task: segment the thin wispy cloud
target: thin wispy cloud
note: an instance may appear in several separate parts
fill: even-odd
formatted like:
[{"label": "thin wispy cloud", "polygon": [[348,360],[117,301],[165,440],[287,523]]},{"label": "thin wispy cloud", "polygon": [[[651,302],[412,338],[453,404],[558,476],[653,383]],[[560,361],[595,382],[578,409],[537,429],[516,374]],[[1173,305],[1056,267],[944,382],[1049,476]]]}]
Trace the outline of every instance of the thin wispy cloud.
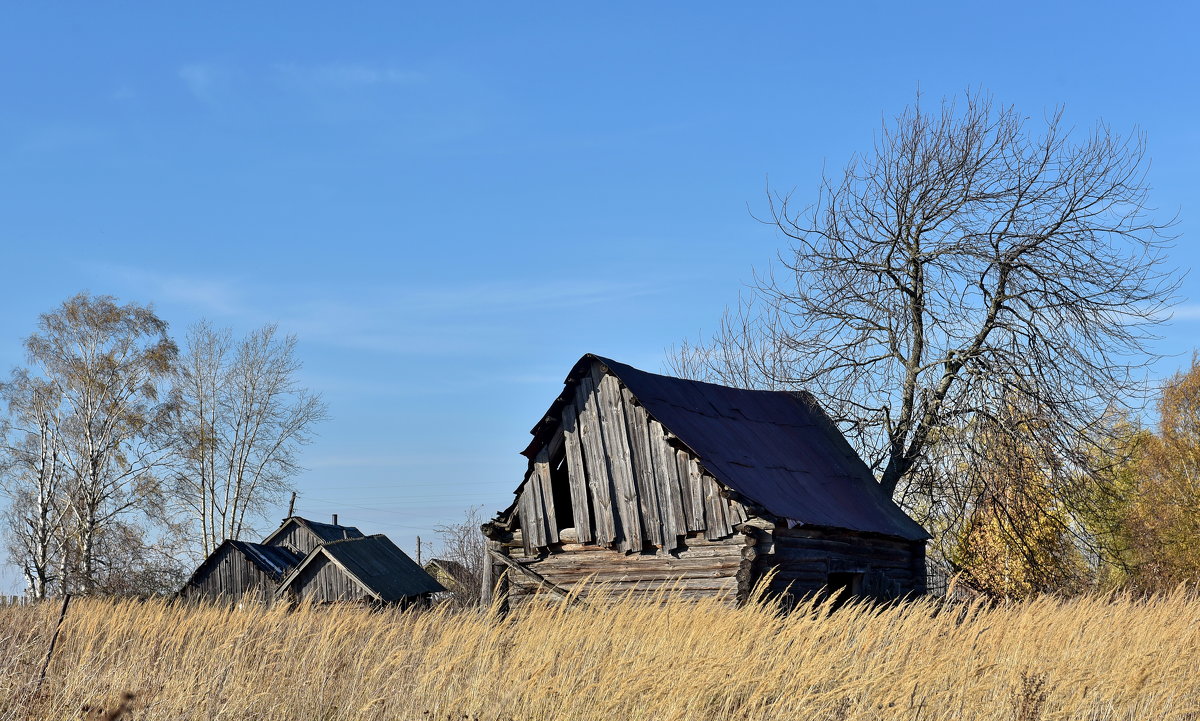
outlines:
[{"label": "thin wispy cloud", "polygon": [[336,63],[317,65],[301,65],[290,63],[275,64],[274,70],[277,76],[287,84],[311,87],[322,87],[344,89],[377,86],[407,86],[425,82],[427,78],[423,73],[409,69],[392,66],[366,63]]},{"label": "thin wispy cloud", "polygon": [[1188,321],[1193,321],[1200,320],[1200,304],[1184,304],[1171,309],[1169,316],[1169,320]]},{"label": "thin wispy cloud", "polygon": [[244,314],[244,298],[233,280],[162,272],[140,268],[106,263],[87,264],[87,271],[98,280],[97,288],[104,288],[114,284],[139,289],[152,300],[182,304],[194,308],[202,313],[220,316],[234,316]]},{"label": "thin wispy cloud", "polygon": [[178,69],[177,74],[188,90],[194,97],[202,102],[209,103],[215,102],[224,85],[228,82],[229,73],[224,69],[212,63],[197,62],[184,65]]}]

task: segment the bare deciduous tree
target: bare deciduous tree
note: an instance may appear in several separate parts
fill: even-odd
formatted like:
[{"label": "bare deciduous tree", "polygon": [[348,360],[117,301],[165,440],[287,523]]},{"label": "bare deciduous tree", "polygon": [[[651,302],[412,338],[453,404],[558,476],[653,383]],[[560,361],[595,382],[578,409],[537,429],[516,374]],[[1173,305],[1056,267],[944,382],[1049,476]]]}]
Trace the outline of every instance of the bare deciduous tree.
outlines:
[{"label": "bare deciduous tree", "polygon": [[[1011,107],[997,107],[988,99],[968,94],[963,105],[945,101],[934,113],[915,105],[882,129],[871,152],[851,160],[840,180],[824,180],[816,204],[797,210],[788,195],[770,194],[769,222],[790,241],[776,269],[757,278],[748,299],[727,314],[712,341],[678,348],[670,363],[678,374],[748,387],[803,388],[813,391],[875,469],[884,489],[910,508],[938,503],[944,490],[930,486],[972,463],[972,421],[981,417],[1002,424],[1000,409],[1011,402],[1038,413],[1038,444],[1050,445],[1067,466],[1085,466],[1089,449],[1098,446],[1107,425],[1097,422],[1108,409],[1142,401],[1145,390],[1141,370],[1152,358],[1146,345],[1178,286],[1175,275],[1164,267],[1165,223],[1154,220],[1149,206],[1144,137],[1118,135],[1102,124],[1077,141],[1056,112],[1035,125]],[[948,469],[930,454],[935,446],[962,465]]]},{"label": "bare deciduous tree", "polygon": [[482,521],[481,514],[482,506],[475,506],[467,509],[461,522],[439,526],[434,529],[439,538],[439,559],[453,562],[461,567],[461,578],[456,578],[454,586],[450,589],[455,603],[464,606],[471,606],[479,603],[486,549],[486,541],[480,529]]},{"label": "bare deciduous tree", "polygon": [[298,449],[310,440],[313,426],[328,416],[321,398],[298,386],[296,375],[302,365],[295,355],[296,337],[279,335],[275,324],[262,327],[235,344],[229,331],[216,329],[204,321],[188,330],[185,351],[175,370],[172,415],[168,430],[173,446],[173,497],[193,523],[199,552],[207,557],[223,540],[240,538],[254,519],[291,489],[288,479],[300,469],[296,457]]},{"label": "bare deciduous tree", "polygon": [[[80,293],[40,318],[38,330],[26,340],[26,351],[33,370],[18,370],[4,390],[15,432],[6,433],[7,485],[14,502],[9,511],[9,542],[19,556],[33,595],[46,596],[51,579],[62,592],[91,593],[104,590],[100,580],[102,567],[120,565],[121,558],[105,558],[102,540],[153,504],[161,492],[154,471],[162,459],[163,449],[151,437],[167,409],[158,394],[178,352],[166,333],[166,324],[148,307],[135,304],[120,305],[111,297]],[[137,557],[142,548],[110,549],[121,556]]]},{"label": "bare deciduous tree", "polygon": [[37,599],[45,599],[62,574],[61,544],[63,519],[61,490],[64,478],[60,458],[59,418],[60,400],[52,385],[41,379],[31,377],[26,369],[17,369],[9,382],[0,386],[0,396],[6,404],[9,417],[0,424],[0,487],[11,502],[3,517],[6,544],[9,555],[20,567],[30,596]]}]

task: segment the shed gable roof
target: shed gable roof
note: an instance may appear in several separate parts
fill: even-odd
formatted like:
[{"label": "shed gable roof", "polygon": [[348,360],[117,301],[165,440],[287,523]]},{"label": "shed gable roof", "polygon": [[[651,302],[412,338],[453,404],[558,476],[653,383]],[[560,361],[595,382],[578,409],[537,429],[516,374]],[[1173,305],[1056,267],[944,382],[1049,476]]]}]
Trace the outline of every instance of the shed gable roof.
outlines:
[{"label": "shed gable roof", "polygon": [[241,555],[258,569],[277,581],[300,563],[303,557],[299,554],[285,547],[266,545],[231,539],[223,542],[199,566],[185,585],[190,585],[205,574],[215,562],[229,552],[235,552]]},{"label": "shed gable roof", "polygon": [[841,528],[918,540],[930,535],[899,508],[881,489],[870,471],[809,392],[747,390],[645,372],[606,358],[589,354],[580,359],[566,380],[567,389],[551,408],[546,418],[533,429],[534,440],[523,453],[532,459],[557,428],[562,406],[572,397],[574,384],[597,362],[623,384],[650,415],[679,440],[717,481],[781,518],[807,525]]},{"label": "shed gable roof", "polygon": [[319,557],[325,557],[350,576],[370,594],[382,602],[394,602],[403,598],[446,590],[383,534],[334,541],[317,547],[283,580],[277,593],[281,595],[298,579],[303,571]]},{"label": "shed gable roof", "polygon": [[263,544],[269,544],[293,525],[302,527],[313,533],[323,543],[352,538],[361,538],[365,535],[356,527],[317,522],[298,516],[290,516],[283,521],[279,527],[263,540]]}]

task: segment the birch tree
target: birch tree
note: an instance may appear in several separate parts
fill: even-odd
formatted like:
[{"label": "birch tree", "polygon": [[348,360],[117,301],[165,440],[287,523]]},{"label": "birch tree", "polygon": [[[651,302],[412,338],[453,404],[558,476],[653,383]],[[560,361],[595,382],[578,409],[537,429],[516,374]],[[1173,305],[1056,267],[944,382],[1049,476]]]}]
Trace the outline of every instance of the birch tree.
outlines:
[{"label": "birch tree", "polygon": [[280,501],[291,488],[290,478],[301,469],[297,459],[298,449],[311,440],[314,426],[328,415],[321,397],[300,386],[296,377],[302,365],[296,356],[296,337],[279,335],[276,325],[266,325],[234,343],[231,332],[203,321],[189,329],[181,362],[176,366],[173,382],[173,411],[168,431],[173,444],[172,491],[175,506],[189,518],[197,541],[195,551],[207,557],[223,540],[241,538],[272,503]]},{"label": "birch tree", "polygon": [[101,541],[123,524],[139,524],[135,519],[159,490],[154,471],[163,459],[163,450],[154,437],[167,409],[159,394],[178,351],[166,334],[167,326],[149,307],[136,304],[119,305],[113,297],[79,293],[39,319],[38,329],[25,343],[30,369],[18,372],[8,387],[10,416],[21,426],[19,443],[7,446],[9,462],[15,461],[24,493],[18,493],[9,520],[29,528],[27,536],[18,534],[17,548],[25,554],[21,562],[32,571],[34,595],[48,593],[51,546],[57,556],[56,591],[88,594],[103,590],[100,580],[107,568],[128,568],[141,549],[128,547],[111,549],[120,558],[105,558]]},{"label": "birch tree", "polygon": [[46,599],[63,573],[61,547],[63,520],[62,498],[63,476],[59,430],[60,399],[52,384],[30,376],[26,369],[14,370],[11,380],[0,387],[0,396],[6,405],[7,417],[0,426],[0,487],[10,503],[3,516],[4,532],[9,557],[20,567],[29,596],[36,599]]}]

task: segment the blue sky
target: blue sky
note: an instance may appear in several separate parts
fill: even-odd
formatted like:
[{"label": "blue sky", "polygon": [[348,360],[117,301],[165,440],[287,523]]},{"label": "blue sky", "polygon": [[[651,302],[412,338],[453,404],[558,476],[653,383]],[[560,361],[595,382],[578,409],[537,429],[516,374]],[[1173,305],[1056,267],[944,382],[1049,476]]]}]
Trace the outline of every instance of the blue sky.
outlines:
[{"label": "blue sky", "polygon": [[[1196,11],[1180,4],[612,3],[253,3],[13,5],[0,26],[0,241],[6,273],[0,286],[0,369],[22,362],[21,342],[41,314],[82,289],[153,304],[177,334],[202,317],[243,332],[270,320],[299,337],[306,385],[325,394],[333,417],[305,453],[299,512],[321,518],[335,512],[366,530],[387,533],[406,549],[472,504],[491,512],[506,505],[525,465],[518,453],[573,361],[595,351],[655,371],[669,345],[710,328],[742,284],[781,247],[781,239],[750,216],[763,209],[766,184],[810,198],[824,166],[835,171],[919,91],[933,99],[979,86],[1035,117],[1061,103],[1081,131],[1101,117],[1119,131],[1139,127],[1148,134],[1154,204],[1180,219],[1173,262],[1186,270],[1196,262],[1198,113]],[[1180,354],[1161,369],[1169,373],[1200,343],[1200,281],[1189,275],[1160,351]],[[17,584],[0,570],[0,592]]]}]

